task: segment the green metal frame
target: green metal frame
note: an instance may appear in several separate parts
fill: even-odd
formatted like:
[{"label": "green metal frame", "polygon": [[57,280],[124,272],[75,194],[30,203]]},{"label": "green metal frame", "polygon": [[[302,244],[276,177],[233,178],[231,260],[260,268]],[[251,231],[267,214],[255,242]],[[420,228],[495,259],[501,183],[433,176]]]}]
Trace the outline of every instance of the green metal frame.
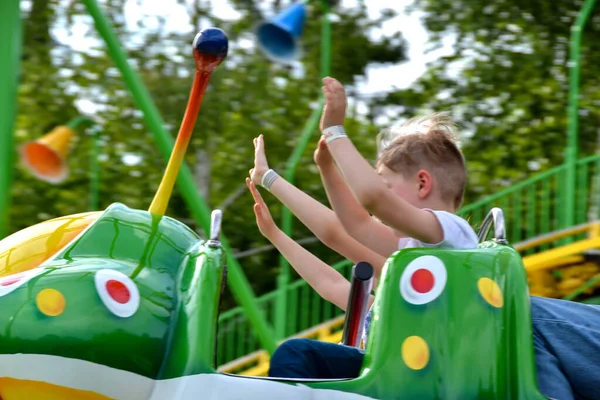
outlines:
[{"label": "green metal frame", "polygon": [[[287,162],[284,177],[288,182],[293,183],[295,179],[295,172],[302,155],[306,149],[319,123],[324,103],[324,99],[321,93],[318,101],[318,105],[310,116],[302,131],[300,138],[290,157]],[[275,332],[278,339],[286,338],[286,314],[288,313],[287,300],[287,286],[290,280],[290,265],[283,255],[280,255],[280,271],[277,280],[278,299],[276,305]],[[330,74],[331,64],[331,25],[329,17],[329,5],[327,0],[321,0],[322,13],[321,24],[321,78],[325,77]],[[284,233],[291,237],[293,220],[291,211],[283,205],[281,219],[281,226]]]},{"label": "green metal frame", "polygon": [[567,166],[566,175],[566,186],[563,192],[565,199],[565,210],[563,226],[565,228],[573,225],[575,217],[575,207],[576,167],[578,152],[578,122],[580,78],[582,33],[594,6],[596,0],[586,0],[576,19],[574,24],[571,29],[569,71],[569,95],[568,124],[567,145],[565,149],[565,162]]},{"label": "green metal frame", "polygon": [[12,183],[14,138],[13,137],[14,123],[17,110],[17,99],[22,41],[22,27],[20,15],[19,0],[5,0],[0,3],[0,36],[3,42],[0,48],[0,77],[2,77],[2,90],[0,90],[0,239],[7,235],[10,203],[10,188]]}]

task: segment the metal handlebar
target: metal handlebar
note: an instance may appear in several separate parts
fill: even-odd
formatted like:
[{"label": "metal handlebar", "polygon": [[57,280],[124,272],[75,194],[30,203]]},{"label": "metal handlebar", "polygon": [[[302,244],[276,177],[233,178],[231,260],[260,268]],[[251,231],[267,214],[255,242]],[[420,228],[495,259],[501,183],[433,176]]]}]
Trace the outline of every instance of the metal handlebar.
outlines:
[{"label": "metal handlebar", "polygon": [[216,209],[212,211],[211,216],[210,235],[207,244],[210,247],[221,247],[220,238],[222,217],[222,210]]},{"label": "metal handlebar", "polygon": [[346,317],[344,322],[342,343],[349,346],[358,347],[361,340],[369,301],[369,297],[373,287],[374,270],[371,264],[364,262],[359,262],[353,267],[351,283],[351,289],[346,312]]},{"label": "metal handlebar", "polygon": [[508,244],[508,241],[506,239],[506,234],[504,216],[502,209],[494,206],[487,215],[484,220],[481,228],[478,235],[478,239],[480,243],[486,240],[492,225],[493,225],[494,229],[494,236],[492,240],[497,243],[504,244]]}]

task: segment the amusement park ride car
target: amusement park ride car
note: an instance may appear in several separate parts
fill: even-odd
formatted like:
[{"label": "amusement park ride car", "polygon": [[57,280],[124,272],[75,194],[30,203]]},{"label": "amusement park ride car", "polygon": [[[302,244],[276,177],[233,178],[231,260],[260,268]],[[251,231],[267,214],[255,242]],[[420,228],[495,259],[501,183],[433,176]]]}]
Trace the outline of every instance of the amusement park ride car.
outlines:
[{"label": "amusement park ride car", "polygon": [[[219,237],[222,212],[214,210],[210,238],[204,241],[183,223],[164,215],[210,76],[228,52],[228,39],[221,29],[211,28],[199,32],[193,43],[196,72],[188,106],[170,161],[149,211],[131,209],[121,204],[113,204],[104,211],[67,216],[43,222],[7,237],[0,244],[0,400],[25,399],[242,399],[546,399],[537,390],[527,278],[520,255],[504,240],[504,224],[501,209],[492,209],[480,233],[480,248],[473,250],[408,249],[391,255],[379,282],[363,369],[359,378],[340,380],[303,380],[237,376],[215,371],[216,326],[225,265]],[[349,309],[346,338],[356,338],[365,313]],[[364,310],[365,293],[355,289],[349,302]],[[494,239],[486,240],[493,224]]]}]

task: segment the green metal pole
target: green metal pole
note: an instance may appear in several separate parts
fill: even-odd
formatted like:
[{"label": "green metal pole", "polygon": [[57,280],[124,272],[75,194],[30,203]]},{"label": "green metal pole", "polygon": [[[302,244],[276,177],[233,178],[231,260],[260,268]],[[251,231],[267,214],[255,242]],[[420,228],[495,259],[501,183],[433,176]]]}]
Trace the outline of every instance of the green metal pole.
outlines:
[{"label": "green metal pole", "polygon": [[100,180],[99,176],[100,172],[99,163],[99,134],[100,130],[98,126],[92,126],[92,140],[90,154],[90,211],[97,211],[99,208],[99,186]]},{"label": "green metal pole", "polygon": [[586,0],[571,29],[569,71],[569,97],[568,122],[567,145],[565,151],[565,163],[567,164],[566,175],[566,182],[564,193],[565,198],[564,209],[564,216],[563,229],[575,225],[576,170],[578,151],[578,121],[579,103],[580,69],[582,33],[596,0]]},{"label": "green metal pole", "polygon": [[[95,0],[82,0],[95,22],[96,28],[106,43],[110,55],[123,76],[125,82],[138,106],[142,111],[147,125],[153,134],[165,160],[169,159],[174,143],[173,139],[166,130],[159,112],[151,98],[139,75],[129,64],[124,50],[120,44],[106,17]],[[228,265],[228,280],[232,291],[255,329],[261,345],[271,354],[276,348],[275,340],[262,311],[257,307],[254,294],[239,264],[235,258],[225,237],[221,235],[221,242],[225,251]],[[181,167],[177,182],[183,196],[195,219],[207,235],[210,228],[210,217],[211,211],[197,190],[193,177],[186,163]]]},{"label": "green metal pole", "polygon": [[[286,168],[284,176],[288,182],[293,183],[295,178],[295,172],[300,159],[320,121],[320,117],[324,103],[324,99],[321,94],[318,106],[313,112],[309,118],[301,134],[299,141],[287,162]],[[280,339],[284,338],[286,334],[287,296],[287,286],[290,280],[290,266],[286,259],[280,255],[280,271],[277,280],[278,299],[276,304],[275,317],[276,338]],[[329,6],[326,0],[322,0],[321,49],[321,77],[329,76],[331,61],[331,26],[329,18]],[[292,214],[288,208],[283,207],[282,212],[282,231],[291,237],[292,232]]]},{"label": "green metal pole", "polygon": [[2,0],[0,4],[0,37],[3,43],[0,47],[0,75],[1,79],[0,102],[0,240],[8,234],[8,227],[13,167],[14,148],[13,135],[15,117],[17,110],[17,97],[22,40],[22,29],[20,13],[19,0]]}]

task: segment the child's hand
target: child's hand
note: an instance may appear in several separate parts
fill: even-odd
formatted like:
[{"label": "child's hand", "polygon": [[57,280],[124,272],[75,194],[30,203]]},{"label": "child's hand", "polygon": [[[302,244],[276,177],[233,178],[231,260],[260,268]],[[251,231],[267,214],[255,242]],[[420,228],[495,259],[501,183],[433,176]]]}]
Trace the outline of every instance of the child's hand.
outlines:
[{"label": "child's hand", "polygon": [[254,138],[253,142],[255,149],[254,168],[250,169],[249,171],[252,182],[259,185],[261,184],[263,175],[267,172],[269,168],[264,148],[264,139],[262,133],[258,138]]},{"label": "child's hand", "polygon": [[329,127],[339,125],[343,125],[344,121],[347,102],[345,91],[340,82],[335,79],[330,77],[327,77],[322,80],[324,85],[322,89],[324,94],[326,103],[323,112],[320,125],[321,131]]},{"label": "child's hand", "polygon": [[330,153],[324,138],[320,138],[317,148],[314,153],[314,162],[320,167],[325,167],[333,164],[333,159],[331,153]]},{"label": "child's hand", "polygon": [[246,183],[256,203],[253,208],[256,218],[257,225],[262,235],[270,240],[279,229],[275,224],[267,206],[255,185],[250,179],[246,178]]}]

